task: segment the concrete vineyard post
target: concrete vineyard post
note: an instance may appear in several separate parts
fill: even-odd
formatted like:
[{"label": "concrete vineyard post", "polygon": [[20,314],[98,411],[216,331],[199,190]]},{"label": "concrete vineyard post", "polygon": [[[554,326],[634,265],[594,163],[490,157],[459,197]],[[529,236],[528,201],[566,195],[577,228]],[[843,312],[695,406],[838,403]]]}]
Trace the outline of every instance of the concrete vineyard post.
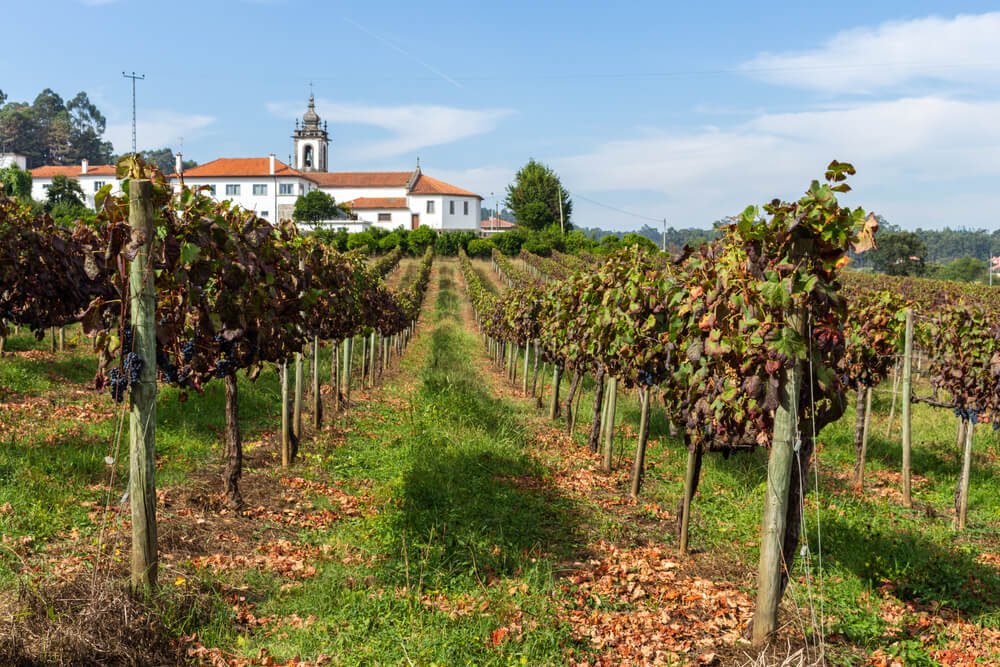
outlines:
[{"label": "concrete vineyard post", "polygon": [[614,440],[617,397],[617,378],[612,376],[609,381],[607,414],[604,420],[604,442],[603,444],[604,452],[602,468],[604,472],[610,473],[612,469],[613,445]]},{"label": "concrete vineyard post", "polygon": [[911,413],[913,326],[913,309],[906,309],[901,405],[902,455],[902,468],[903,502],[906,507],[912,507],[911,486]]},{"label": "concrete vineyard post", "polygon": [[302,411],[304,380],[303,356],[302,352],[295,352],[295,374],[293,414],[292,423],[292,433],[296,439],[301,439],[302,435]]},{"label": "concrete vineyard post", "polygon": [[282,467],[288,467],[290,464],[290,446],[291,426],[289,417],[290,413],[290,381],[289,376],[288,361],[286,360],[281,363],[280,377],[281,375],[281,455]]},{"label": "concrete vineyard post", "polygon": [[131,587],[134,592],[148,593],[156,588],[158,567],[155,475],[156,388],[156,296],[153,270],[150,262],[151,248],[155,238],[152,183],[147,180],[132,179],[129,184],[129,222],[133,242],[139,242],[138,250],[129,267],[129,295],[131,303],[131,320],[134,327],[133,351],[145,361],[139,375],[139,382],[129,390],[131,404],[129,438],[130,467],[129,494],[132,524]]},{"label": "concrete vineyard post", "polygon": [[959,485],[959,501],[957,509],[957,527],[959,531],[964,531],[966,527],[971,473],[971,464],[975,424],[971,420],[967,420],[965,426],[965,436],[964,441],[962,470]]},{"label": "concrete vineyard post", "polygon": [[313,341],[312,364],[312,403],[313,423],[314,429],[320,429],[322,422],[322,404],[320,390],[319,337],[315,336]]}]

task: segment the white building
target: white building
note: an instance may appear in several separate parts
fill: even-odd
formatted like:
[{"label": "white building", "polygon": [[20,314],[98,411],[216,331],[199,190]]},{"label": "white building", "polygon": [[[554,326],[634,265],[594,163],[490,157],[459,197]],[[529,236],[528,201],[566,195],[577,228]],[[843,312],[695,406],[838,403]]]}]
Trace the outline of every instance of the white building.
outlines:
[{"label": "white building", "polygon": [[32,180],[32,198],[38,201],[43,201],[47,199],[47,191],[55,176],[64,176],[77,181],[80,185],[85,197],[85,205],[90,208],[95,208],[94,195],[107,184],[112,184],[112,193],[120,193],[120,184],[116,177],[116,167],[111,165],[90,165],[87,159],[83,159],[80,165],[58,166],[42,166],[31,170]]},{"label": "white building", "polygon": [[316,188],[316,184],[301,172],[276,159],[273,154],[263,158],[221,158],[180,172],[182,156],[177,154],[177,171],[169,177],[176,188],[180,188],[181,183],[190,187],[207,187],[210,194],[219,201],[229,200],[242,207],[254,211],[261,217],[271,221],[291,218],[296,198]]},{"label": "white building", "polygon": [[426,175],[418,167],[412,172],[350,172],[312,173],[307,175],[319,188],[350,208],[359,219],[369,221],[375,226],[390,230],[398,228],[415,229],[420,226],[427,226],[438,231],[466,230],[478,233],[482,198],[476,194]]},{"label": "white building", "polygon": [[26,170],[27,160],[26,156],[14,153],[0,153],[0,170],[11,166],[15,166],[22,170]]},{"label": "white building", "polygon": [[[293,135],[295,160],[294,168],[274,157],[220,158],[185,171],[181,169],[182,156],[177,154],[176,172],[169,177],[176,189],[183,183],[191,187],[205,186],[217,200],[230,200],[270,221],[291,219],[296,198],[317,188],[333,196],[337,203],[347,205],[359,220],[351,222],[342,220],[326,221],[316,226],[360,231],[375,226],[388,230],[426,226],[438,231],[464,230],[479,233],[482,196],[423,174],[418,165],[414,171],[386,172],[328,172],[329,135],[315,110],[314,99],[311,95],[301,123],[297,120]],[[80,167],[48,166],[32,170],[33,181],[32,198],[42,200],[53,175],[65,175],[79,181],[87,197],[87,206],[94,208],[93,195],[106,183],[114,183],[116,193],[120,187],[115,177],[115,166],[89,166],[85,159]]]}]

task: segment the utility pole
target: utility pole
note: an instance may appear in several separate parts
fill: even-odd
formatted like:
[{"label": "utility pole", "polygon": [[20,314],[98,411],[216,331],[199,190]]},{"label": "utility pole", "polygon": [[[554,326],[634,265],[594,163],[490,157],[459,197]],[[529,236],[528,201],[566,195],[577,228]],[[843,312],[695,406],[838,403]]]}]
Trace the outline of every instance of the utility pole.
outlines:
[{"label": "utility pole", "polygon": [[663,229],[661,237],[661,251],[664,252],[666,251],[666,217],[663,220]]},{"label": "utility pole", "polygon": [[560,183],[558,187],[558,199],[561,231],[562,235],[565,235],[565,230],[563,208],[562,199],[563,193],[562,188]]},{"label": "utility pole", "polygon": [[132,83],[132,152],[134,156],[137,152],[136,131],[136,80],[144,80],[145,76],[137,74],[133,71],[130,75],[123,71],[122,74],[124,78],[131,79]]}]

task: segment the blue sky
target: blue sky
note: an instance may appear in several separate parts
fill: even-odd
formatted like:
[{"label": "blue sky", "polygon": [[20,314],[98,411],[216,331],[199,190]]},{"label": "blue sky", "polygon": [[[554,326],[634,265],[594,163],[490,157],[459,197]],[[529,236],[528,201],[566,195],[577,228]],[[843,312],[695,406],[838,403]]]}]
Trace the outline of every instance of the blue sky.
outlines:
[{"label": "blue sky", "polygon": [[289,155],[294,118],[303,112],[311,85],[333,138],[330,170],[405,170],[420,162],[425,172],[482,194],[490,206],[529,157],[556,168],[573,199],[576,224],[628,230],[664,218],[674,227],[703,227],[754,202],[797,196],[832,158],[853,162],[859,170],[847,202],[870,209],[907,228],[954,226],[994,229],[1000,221],[996,194],[1000,165],[1000,15],[994,3],[894,1],[826,3],[668,2],[384,2],[352,3],[279,0],[150,3],[124,0],[49,0],[4,6],[4,47],[0,52],[0,88],[13,100],[29,101],[46,86],[67,98],[84,89],[108,117],[108,136],[122,152],[130,143],[130,88],[121,71],[145,73],[138,85],[138,141],[141,149],[169,146],[202,163],[222,156]]}]

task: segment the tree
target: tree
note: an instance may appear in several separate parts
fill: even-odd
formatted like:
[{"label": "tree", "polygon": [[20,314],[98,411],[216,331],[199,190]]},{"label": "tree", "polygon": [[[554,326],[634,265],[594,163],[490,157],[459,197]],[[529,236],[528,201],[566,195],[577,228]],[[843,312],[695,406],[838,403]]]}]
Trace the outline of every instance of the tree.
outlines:
[{"label": "tree", "polygon": [[471,257],[487,257],[491,256],[492,250],[496,247],[492,240],[488,238],[479,238],[469,241],[467,248],[467,254]]},{"label": "tree", "polygon": [[23,102],[8,102],[4,96],[0,102],[0,149],[19,153],[27,157],[29,168],[50,164],[71,164],[85,158],[95,164],[106,164],[111,161],[112,145],[102,138],[106,128],[106,119],[83,91],[67,102],[53,90],[45,88],[30,105]]},{"label": "tree", "polygon": [[905,276],[921,276],[925,271],[925,258],[927,254],[927,247],[917,233],[901,231],[878,234],[878,248],[871,252],[871,260],[873,265],[877,270],[890,275]]},{"label": "tree", "polygon": [[928,275],[932,278],[962,282],[984,282],[988,280],[988,266],[986,261],[972,257],[962,257],[942,265],[932,265]]},{"label": "tree", "polygon": [[0,186],[2,186],[4,195],[11,196],[23,200],[30,200],[31,196],[32,178],[30,172],[20,169],[17,165],[13,164],[0,170]]},{"label": "tree", "polygon": [[436,240],[437,234],[432,228],[425,226],[421,226],[408,234],[408,241],[412,252],[416,255],[420,255],[424,253],[427,247],[432,246]]},{"label": "tree", "polygon": [[85,208],[85,195],[78,181],[62,175],[55,175],[48,189],[46,204],[46,208],[50,210],[57,205],[75,206],[81,208]]},{"label": "tree", "polygon": [[511,257],[518,255],[527,238],[526,232],[516,228],[511,230],[494,235],[492,239],[497,248],[506,256]]},{"label": "tree", "polygon": [[[140,156],[148,163],[156,165],[163,174],[167,175],[175,172],[175,155],[171,148],[165,147],[160,149],[140,151]],[[182,168],[185,170],[199,166],[196,160],[182,160]]]},{"label": "tree", "polygon": [[622,245],[629,246],[637,245],[641,248],[655,252],[659,249],[658,245],[640,231],[639,233],[631,232],[625,234],[621,239]]},{"label": "tree", "polygon": [[315,222],[325,220],[335,219],[341,216],[342,210],[336,203],[333,197],[328,194],[316,189],[298,197],[294,205],[293,218],[296,222]]},{"label": "tree", "polygon": [[560,227],[560,200],[562,204],[562,216],[566,230],[571,229],[572,202],[554,171],[547,166],[532,159],[517,172],[514,183],[507,186],[507,196],[504,205],[513,211],[517,224],[528,229],[539,230],[549,226]]}]

